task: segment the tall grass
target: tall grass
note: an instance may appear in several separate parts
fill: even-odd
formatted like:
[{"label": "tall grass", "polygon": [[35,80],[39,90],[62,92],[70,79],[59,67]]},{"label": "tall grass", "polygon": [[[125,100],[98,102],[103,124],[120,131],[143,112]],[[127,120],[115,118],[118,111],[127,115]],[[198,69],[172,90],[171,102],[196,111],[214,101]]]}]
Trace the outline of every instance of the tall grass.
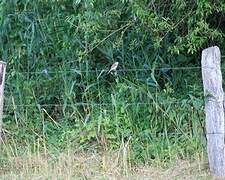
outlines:
[{"label": "tall grass", "polygon": [[[169,160],[179,156],[183,158],[187,157],[197,157],[204,149],[205,145],[203,115],[203,102],[198,98],[190,90],[188,95],[180,95],[168,85],[162,90],[150,87],[146,84],[138,82],[135,78],[132,82],[131,79],[125,78],[121,75],[110,75],[112,79],[115,78],[115,82],[111,82],[110,87],[104,87],[98,79],[94,79],[93,74],[89,81],[85,80],[86,85],[81,96],[79,101],[75,99],[76,95],[76,90],[72,90],[76,85],[71,74],[68,79],[62,74],[54,76],[60,79],[60,76],[64,76],[61,85],[61,97],[55,101],[48,100],[48,92],[45,96],[40,93],[41,87],[35,91],[35,87],[31,89],[33,95],[32,100],[23,102],[27,95],[15,96],[12,91],[7,101],[7,105],[5,111],[6,117],[4,118],[6,133],[6,139],[12,139],[13,143],[22,145],[30,143],[34,141],[40,141],[42,145],[46,144],[50,150],[56,150],[74,147],[76,148],[89,150],[93,148],[103,148],[104,150],[117,149],[123,141],[129,142],[133,159],[145,161],[152,159],[165,159]],[[38,82],[30,80],[22,82],[35,82],[33,86],[36,86]],[[21,94],[27,91],[24,90],[18,90]],[[51,78],[55,78],[52,74]],[[50,96],[53,94],[49,92]],[[20,103],[20,97],[22,102]]]}]

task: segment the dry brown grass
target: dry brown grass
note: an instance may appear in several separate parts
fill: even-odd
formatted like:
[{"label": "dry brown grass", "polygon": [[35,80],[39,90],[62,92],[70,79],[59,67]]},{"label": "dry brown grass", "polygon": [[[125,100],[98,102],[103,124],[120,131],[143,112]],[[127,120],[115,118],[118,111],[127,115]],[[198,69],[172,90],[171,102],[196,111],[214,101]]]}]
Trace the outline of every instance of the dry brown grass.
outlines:
[{"label": "dry brown grass", "polygon": [[161,180],[168,179],[211,179],[205,162],[197,162],[191,163],[187,161],[182,160],[178,160],[174,163],[166,167],[161,163],[154,162],[153,165],[137,166],[133,167],[129,162],[129,158],[127,158],[126,154],[120,152],[108,153],[94,154],[96,153],[74,153],[71,151],[67,151],[69,152],[63,153],[56,157],[52,157],[46,154],[39,154],[33,155],[29,154],[23,157],[11,157],[6,165],[0,167],[0,179],[58,179],[127,179],[163,179]]}]

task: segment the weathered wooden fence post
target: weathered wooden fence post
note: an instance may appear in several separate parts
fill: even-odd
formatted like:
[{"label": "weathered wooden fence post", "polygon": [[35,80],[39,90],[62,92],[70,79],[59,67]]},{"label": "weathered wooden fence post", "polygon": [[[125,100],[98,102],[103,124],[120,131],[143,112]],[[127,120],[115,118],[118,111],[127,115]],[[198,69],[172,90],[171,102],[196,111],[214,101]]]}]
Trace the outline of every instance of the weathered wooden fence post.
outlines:
[{"label": "weathered wooden fence post", "polygon": [[225,133],[224,114],[224,109],[223,104],[224,98],[224,94],[222,86],[222,77],[220,65],[221,59],[220,49],[216,46],[203,50],[201,62],[202,66],[202,74],[204,90],[205,102],[206,127],[207,147],[208,158],[210,170],[213,174],[218,177],[225,177],[225,159],[224,142],[225,138],[224,131]]},{"label": "weathered wooden fence post", "polygon": [[0,142],[1,144],[2,136],[2,127],[3,121],[2,123],[3,111],[4,95],[4,89],[5,77],[6,67],[6,63],[1,61],[0,62]]}]

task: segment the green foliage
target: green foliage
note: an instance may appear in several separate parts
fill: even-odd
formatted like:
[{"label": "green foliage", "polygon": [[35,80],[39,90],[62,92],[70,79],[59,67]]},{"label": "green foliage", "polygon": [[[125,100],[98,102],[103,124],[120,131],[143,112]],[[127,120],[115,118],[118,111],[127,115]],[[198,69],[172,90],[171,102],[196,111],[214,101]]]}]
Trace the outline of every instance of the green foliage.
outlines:
[{"label": "green foliage", "polygon": [[[147,160],[153,158],[169,159],[178,156],[184,157],[194,153],[201,153],[204,146],[203,109],[200,69],[173,69],[173,67],[199,66],[199,56],[201,49],[213,45],[219,45],[224,53],[224,24],[225,2],[219,1],[199,0],[195,1],[175,0],[166,1],[128,0],[59,0],[42,0],[38,1],[20,0],[1,0],[0,5],[0,54],[2,59],[7,62],[6,101],[4,128],[9,132],[7,137],[11,142],[23,145],[38,141],[54,150],[74,146],[84,149],[99,148],[119,148],[122,142],[129,142],[134,159]],[[119,72],[109,74],[105,71],[115,61],[119,61]],[[138,69],[135,71],[122,71],[122,69]]]}]

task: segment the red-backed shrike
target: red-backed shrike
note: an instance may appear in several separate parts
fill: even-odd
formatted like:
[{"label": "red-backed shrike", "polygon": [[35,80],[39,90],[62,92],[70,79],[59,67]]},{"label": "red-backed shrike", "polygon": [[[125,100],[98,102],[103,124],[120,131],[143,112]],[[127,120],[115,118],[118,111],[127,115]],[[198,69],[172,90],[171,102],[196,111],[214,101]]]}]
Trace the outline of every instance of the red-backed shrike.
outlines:
[{"label": "red-backed shrike", "polygon": [[118,66],[119,62],[115,62],[114,65],[113,63],[109,71],[108,70],[108,74],[111,72],[116,70]]}]

